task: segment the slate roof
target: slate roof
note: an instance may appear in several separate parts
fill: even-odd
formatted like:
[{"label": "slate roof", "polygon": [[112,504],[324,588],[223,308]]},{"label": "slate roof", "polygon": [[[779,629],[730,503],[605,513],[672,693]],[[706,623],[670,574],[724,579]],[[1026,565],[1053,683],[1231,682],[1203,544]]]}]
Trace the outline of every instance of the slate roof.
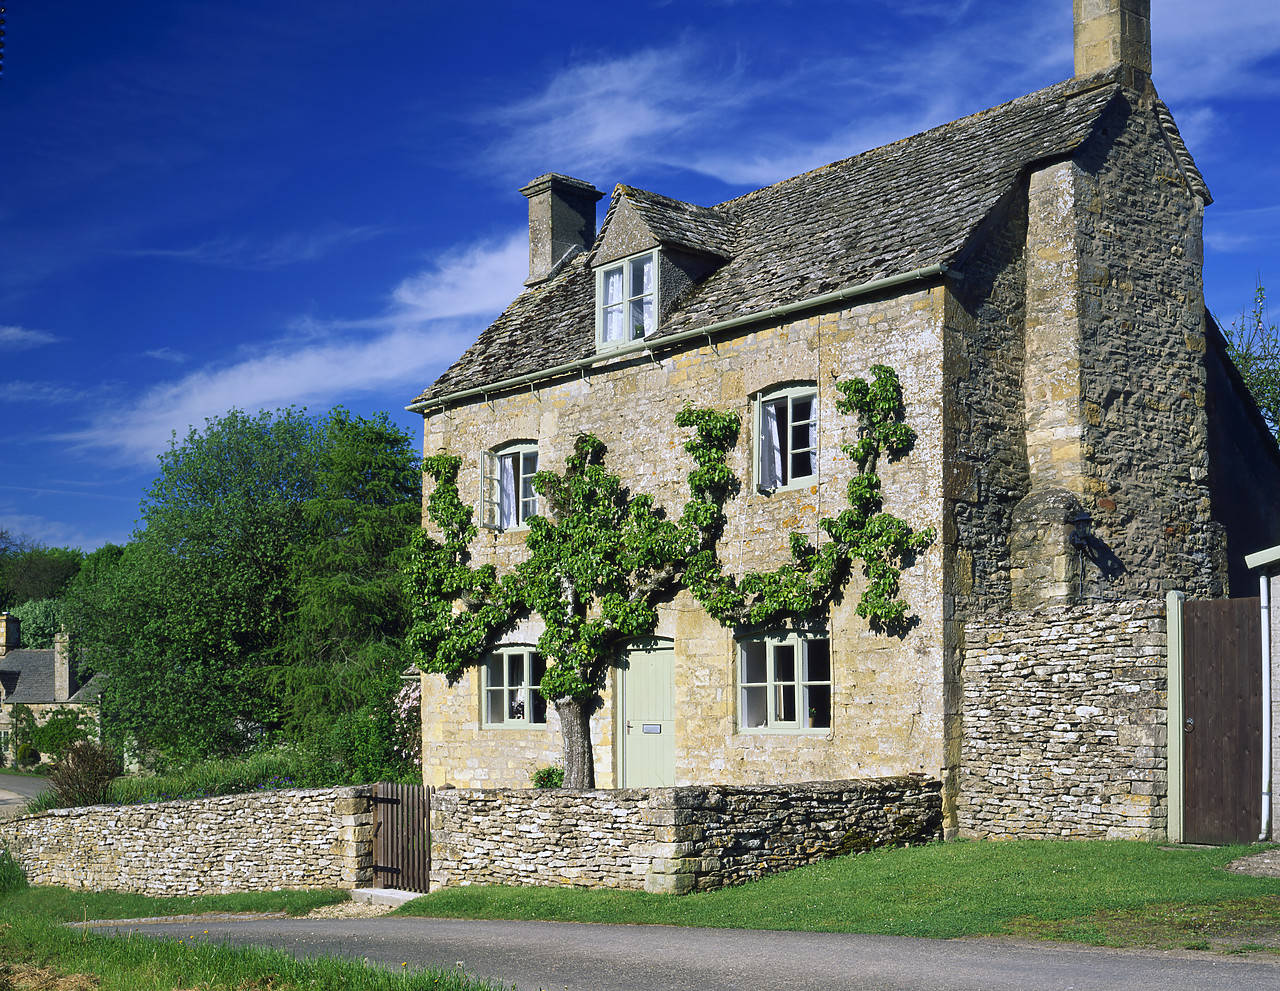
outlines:
[{"label": "slate roof", "polygon": [[698,206],[652,192],[625,185],[618,185],[601,228],[607,229],[621,199],[625,197],[644,221],[653,235],[662,245],[682,247],[728,259],[735,254],[738,238],[738,224],[732,215],[718,209]]},{"label": "slate roof", "polygon": [[[783,181],[707,209],[628,187],[620,187],[658,237],[732,256],[672,311],[654,336],[661,337],[939,263],[953,263],[984,219],[1031,164],[1067,157],[1086,140],[1121,89],[1110,74],[1064,82],[1000,106]],[[417,401],[430,400],[594,355],[594,285],[588,251],[568,263],[557,276],[524,292]],[[616,194],[601,230],[606,230],[617,200]]]},{"label": "slate roof", "polygon": [[[6,693],[5,704],[22,703],[26,704],[49,703],[54,701],[54,676],[55,650],[23,648],[10,651],[0,657],[0,681]],[[73,673],[71,680],[73,687],[76,681]]]}]

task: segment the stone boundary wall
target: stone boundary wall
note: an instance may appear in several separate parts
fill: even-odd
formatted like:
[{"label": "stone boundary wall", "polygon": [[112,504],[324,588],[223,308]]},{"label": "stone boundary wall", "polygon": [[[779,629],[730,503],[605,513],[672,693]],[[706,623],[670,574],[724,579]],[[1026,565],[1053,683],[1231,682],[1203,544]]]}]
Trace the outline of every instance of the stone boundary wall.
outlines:
[{"label": "stone boundary wall", "polygon": [[729,886],[838,855],[886,845],[922,842],[939,838],[942,821],[940,782],[919,776],[761,786],[700,786],[602,791],[515,789],[441,789],[432,797],[432,885],[511,884],[633,889],[675,894]]},{"label": "stone boundary wall", "polygon": [[192,800],[121,806],[98,806],[53,810],[0,823],[0,841],[22,865],[31,883],[166,896],[223,893],[256,890],[360,887],[372,884],[372,785],[322,789],[276,790]]},{"label": "stone boundary wall", "polygon": [[1163,601],[1128,601],[995,614],[967,622],[964,631],[962,764],[958,810],[960,835],[974,837],[1155,839],[1167,835],[1166,625]]}]

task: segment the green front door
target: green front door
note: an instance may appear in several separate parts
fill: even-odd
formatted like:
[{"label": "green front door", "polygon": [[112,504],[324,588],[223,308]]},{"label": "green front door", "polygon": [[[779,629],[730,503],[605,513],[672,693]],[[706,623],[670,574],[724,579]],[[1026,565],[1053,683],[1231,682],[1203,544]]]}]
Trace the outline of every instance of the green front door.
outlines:
[{"label": "green front door", "polygon": [[675,784],[674,695],[674,653],[670,641],[649,639],[634,642],[625,650],[622,674],[621,787],[669,787]]}]

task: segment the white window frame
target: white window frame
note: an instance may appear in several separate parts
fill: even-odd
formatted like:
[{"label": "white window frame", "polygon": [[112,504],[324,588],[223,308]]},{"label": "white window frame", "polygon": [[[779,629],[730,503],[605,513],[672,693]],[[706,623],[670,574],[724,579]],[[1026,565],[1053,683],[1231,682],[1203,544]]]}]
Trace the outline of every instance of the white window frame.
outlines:
[{"label": "white window frame", "polygon": [[[817,388],[815,384],[803,384],[757,394],[754,405],[755,469],[757,490],[764,493],[809,487],[818,480],[819,428]],[[798,422],[809,426],[808,447],[794,446],[795,407],[805,401],[809,402],[809,418]],[[794,471],[794,456],[808,453],[810,470],[798,476]],[[778,411],[785,412],[787,428],[784,438],[778,434],[776,427]]]},{"label": "white window frame", "polygon": [[[596,335],[597,347],[602,350],[625,345],[648,336],[657,331],[660,320],[660,250],[655,248],[599,266],[595,269],[596,285]],[[636,285],[637,268],[647,261],[650,265],[651,276],[649,290],[645,291],[642,285]],[[643,309],[646,298],[650,304],[648,320],[636,325],[632,315],[636,306]],[[620,332],[611,337],[607,336],[610,322],[610,315],[613,311],[619,314]],[[616,298],[607,298],[612,276],[617,272],[619,289]]]},{"label": "white window frame", "polygon": [[547,704],[538,686],[545,669],[545,663],[531,644],[502,645],[486,657],[480,668],[480,720],[482,727],[494,729],[515,729],[544,728],[547,724]]},{"label": "white window frame", "polygon": [[538,450],[535,442],[516,441],[482,453],[482,486],[480,520],[483,527],[494,530],[525,529],[529,517],[538,515],[538,497],[532,486],[532,478],[538,469]]},{"label": "white window frame", "polygon": [[737,721],[739,733],[830,733],[832,721],[832,663],[830,641],[828,636],[792,631],[740,638],[736,641]]}]

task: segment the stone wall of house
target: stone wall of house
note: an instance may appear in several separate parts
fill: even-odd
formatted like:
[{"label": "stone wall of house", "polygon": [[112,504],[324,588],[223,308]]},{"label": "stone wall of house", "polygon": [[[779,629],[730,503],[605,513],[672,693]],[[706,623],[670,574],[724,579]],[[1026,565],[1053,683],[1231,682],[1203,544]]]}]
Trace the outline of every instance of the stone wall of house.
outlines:
[{"label": "stone wall of house", "polygon": [[1151,839],[1165,836],[1167,821],[1166,702],[1166,632],[1164,606],[1160,601],[1127,601],[1004,613],[967,621],[964,634],[963,749],[957,809],[961,836],[1053,838],[1061,837]]},{"label": "stone wall of house", "polygon": [[204,799],[123,806],[99,806],[55,810],[0,823],[0,841],[22,865],[31,883],[168,896],[259,890],[360,887],[372,884],[372,785],[331,789],[277,790]]},{"label": "stone wall of house", "polygon": [[837,781],[769,786],[700,786],[609,791],[445,789],[432,796],[432,885],[509,884],[634,889],[668,894],[720,888],[835,856],[886,845],[923,842],[937,838],[942,824],[940,782],[911,775],[886,779]]},{"label": "stone wall of house", "polygon": [[[637,493],[651,493],[670,516],[677,516],[688,495],[686,477],[692,466],[673,418],[688,403],[738,412],[743,425],[729,464],[743,485],[726,507],[728,523],[719,551],[729,571],[768,570],[788,559],[788,533],[799,530],[816,543],[825,540],[817,520],[842,512],[853,466],[838,448],[856,436],[856,420],[836,412],[834,381],[868,373],[875,362],[893,366],[902,380],[908,419],[919,435],[910,455],[881,465],[886,508],[921,528],[942,529],[942,462],[941,339],[946,293],[941,287],[878,299],[775,326],[762,326],[679,352],[619,358],[570,377],[432,415],[426,422],[425,453],[452,452],[464,458],[458,486],[462,500],[478,508],[481,495],[481,453],[516,438],[537,440],[540,468],[561,470],[579,432],[593,432],[609,446],[607,464]],[[937,778],[943,765],[942,552],[934,546],[903,574],[903,592],[919,622],[905,639],[874,634],[856,613],[861,575],[829,618],[833,671],[832,727],[785,733],[739,732],[735,700],[737,655],[733,637],[683,592],[663,607],[655,636],[672,641],[675,653],[676,783],[746,784],[919,773]],[[452,688],[437,674],[423,681],[424,778],[429,785],[469,787],[526,787],[532,769],[560,760],[559,732],[553,715],[545,728],[491,730],[480,725],[480,672],[473,671]],[[753,458],[753,399],[760,391],[799,382],[816,383],[819,429],[819,483],[800,489],[765,494],[757,491]],[[616,707],[622,677],[615,672],[592,726],[599,787],[626,785]],[[525,531],[483,531],[473,543],[473,563],[510,567],[524,555]],[[512,632],[510,643],[536,643],[542,629],[534,618]]]}]

